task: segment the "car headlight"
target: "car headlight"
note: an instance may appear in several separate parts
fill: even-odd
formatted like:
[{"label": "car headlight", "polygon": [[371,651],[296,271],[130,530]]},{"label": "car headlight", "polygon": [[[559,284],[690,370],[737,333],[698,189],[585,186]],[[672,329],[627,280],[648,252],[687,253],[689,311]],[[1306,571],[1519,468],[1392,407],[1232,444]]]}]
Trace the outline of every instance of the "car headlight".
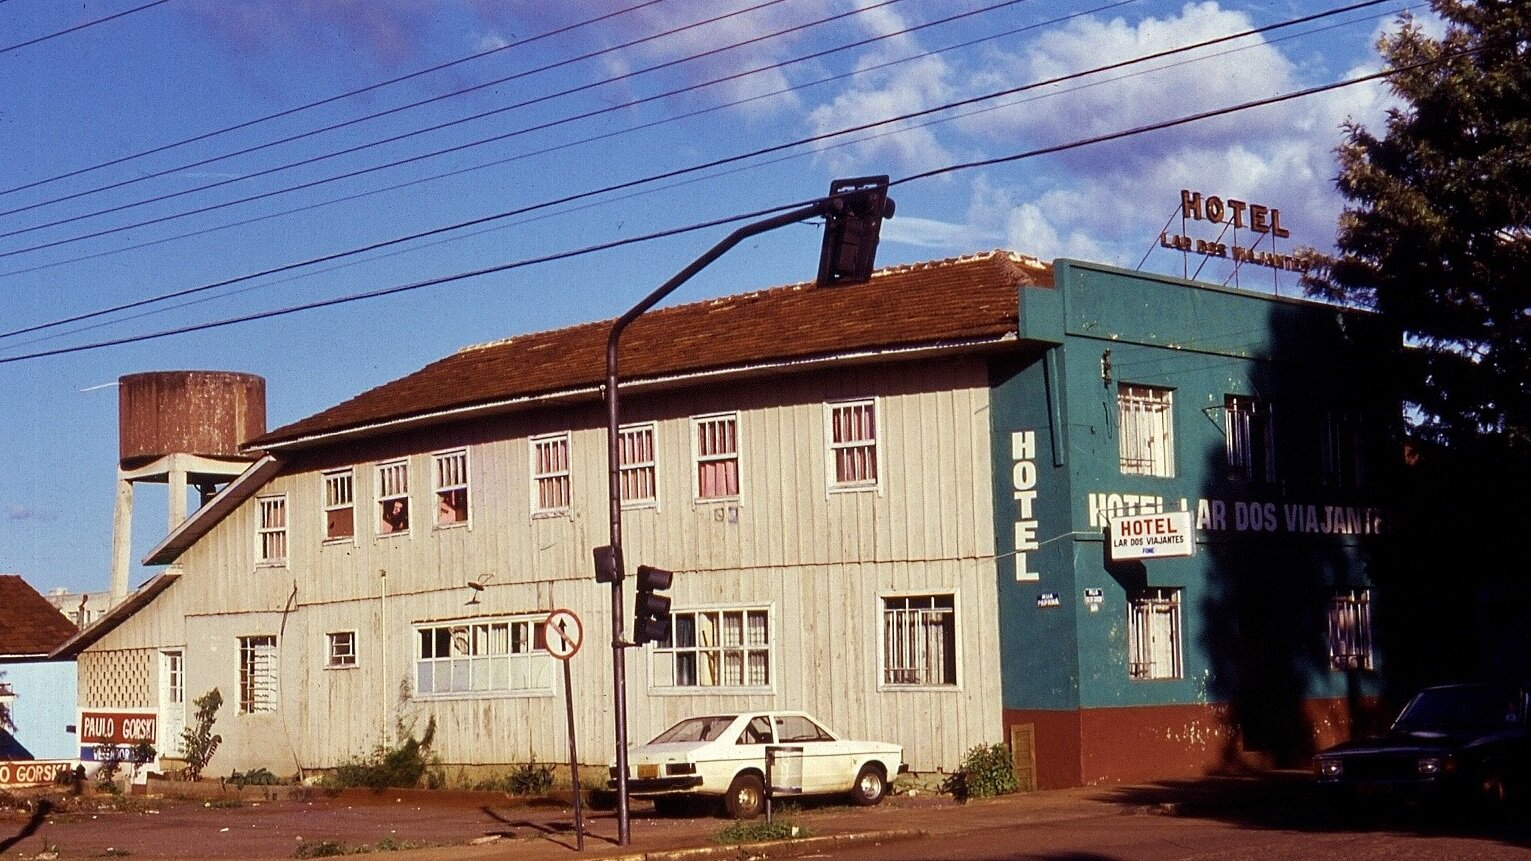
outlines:
[{"label": "car headlight", "polygon": [[1421,756],[1417,762],[1417,772],[1423,776],[1432,776],[1450,773],[1455,770],[1455,761],[1449,756]]},{"label": "car headlight", "polygon": [[1319,777],[1330,778],[1335,778],[1343,775],[1343,765],[1342,761],[1336,758],[1316,759],[1315,766],[1316,773]]}]

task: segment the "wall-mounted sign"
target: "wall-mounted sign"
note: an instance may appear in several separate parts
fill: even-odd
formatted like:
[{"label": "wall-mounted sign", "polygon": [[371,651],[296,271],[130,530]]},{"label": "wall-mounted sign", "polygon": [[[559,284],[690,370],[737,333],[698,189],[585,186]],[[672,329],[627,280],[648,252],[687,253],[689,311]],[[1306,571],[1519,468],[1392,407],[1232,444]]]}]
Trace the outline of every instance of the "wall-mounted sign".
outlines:
[{"label": "wall-mounted sign", "polygon": [[1040,608],[1055,608],[1061,606],[1061,601],[1058,593],[1049,592],[1038,594],[1036,600],[1036,606]]},{"label": "wall-mounted sign", "polygon": [[1169,557],[1186,557],[1194,555],[1195,543],[1191,512],[1179,511],[1126,516],[1111,518],[1107,523],[1107,541],[1110,559],[1114,561]]},{"label": "wall-mounted sign", "polygon": [[1084,602],[1088,608],[1089,612],[1094,613],[1099,612],[1104,600],[1103,590],[1099,588],[1086,588],[1083,594]]},{"label": "wall-mounted sign", "polygon": [[73,772],[74,762],[66,760],[27,760],[25,761],[0,761],[0,787],[40,786],[54,783],[62,776]]},{"label": "wall-mounted sign", "polygon": [[[1286,271],[1307,272],[1313,263],[1309,258],[1276,252],[1275,239],[1290,237],[1290,231],[1282,223],[1280,209],[1260,204],[1182,189],[1180,206],[1182,221],[1204,221],[1228,226],[1211,238],[1194,238],[1185,234],[1160,233],[1159,242],[1161,247]],[[1240,231],[1246,231],[1247,240],[1240,237]]]}]

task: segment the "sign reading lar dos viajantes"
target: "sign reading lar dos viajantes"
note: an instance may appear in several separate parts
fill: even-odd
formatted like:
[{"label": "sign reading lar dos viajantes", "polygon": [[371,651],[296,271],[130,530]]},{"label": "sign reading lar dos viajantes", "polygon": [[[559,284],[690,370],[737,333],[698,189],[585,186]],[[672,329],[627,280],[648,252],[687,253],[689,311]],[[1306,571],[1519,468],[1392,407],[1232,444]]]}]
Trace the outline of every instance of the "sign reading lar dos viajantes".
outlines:
[{"label": "sign reading lar dos viajantes", "polygon": [[1193,556],[1195,551],[1195,538],[1190,511],[1180,511],[1115,517],[1107,521],[1107,538],[1109,558],[1114,561]]},{"label": "sign reading lar dos viajantes", "polygon": [[[1275,238],[1290,238],[1290,230],[1283,225],[1280,209],[1261,204],[1184,189],[1181,193],[1180,214],[1183,222],[1204,221],[1232,228],[1234,241],[1229,241],[1223,233],[1209,239],[1162,232],[1158,240],[1161,247],[1213,257],[1228,258],[1237,262],[1288,271],[1307,272],[1314,261],[1308,257],[1276,252]],[[1239,241],[1241,230],[1253,239],[1242,245]]]}]

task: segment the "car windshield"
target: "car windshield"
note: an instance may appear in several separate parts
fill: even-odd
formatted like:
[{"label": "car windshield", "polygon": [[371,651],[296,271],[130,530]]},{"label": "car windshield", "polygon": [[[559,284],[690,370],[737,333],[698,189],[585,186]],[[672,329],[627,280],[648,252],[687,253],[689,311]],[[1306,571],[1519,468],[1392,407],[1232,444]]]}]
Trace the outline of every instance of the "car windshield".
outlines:
[{"label": "car windshield", "polygon": [[651,744],[712,741],[722,736],[727,728],[736,720],[737,715],[714,715],[687,719],[673,726],[652,740]]},{"label": "car windshield", "polygon": [[1514,726],[1519,720],[1517,692],[1513,687],[1484,685],[1429,689],[1419,693],[1402,712],[1394,726],[1399,729],[1444,729],[1468,727]]}]

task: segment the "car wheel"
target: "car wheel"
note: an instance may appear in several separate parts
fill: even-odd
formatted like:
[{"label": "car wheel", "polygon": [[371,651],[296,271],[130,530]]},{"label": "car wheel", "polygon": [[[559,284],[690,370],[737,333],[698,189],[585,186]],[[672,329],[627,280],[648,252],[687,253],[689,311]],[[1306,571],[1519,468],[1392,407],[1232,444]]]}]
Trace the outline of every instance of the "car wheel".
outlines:
[{"label": "car wheel", "polygon": [[887,794],[887,781],[881,768],[874,764],[866,764],[858,774],[850,794],[851,799],[856,805],[869,806],[880,803]]},{"label": "car wheel", "polygon": [[764,785],[761,776],[751,773],[743,773],[736,776],[730,786],[724,799],[725,808],[728,815],[736,819],[744,820],[757,818],[765,808]]}]

